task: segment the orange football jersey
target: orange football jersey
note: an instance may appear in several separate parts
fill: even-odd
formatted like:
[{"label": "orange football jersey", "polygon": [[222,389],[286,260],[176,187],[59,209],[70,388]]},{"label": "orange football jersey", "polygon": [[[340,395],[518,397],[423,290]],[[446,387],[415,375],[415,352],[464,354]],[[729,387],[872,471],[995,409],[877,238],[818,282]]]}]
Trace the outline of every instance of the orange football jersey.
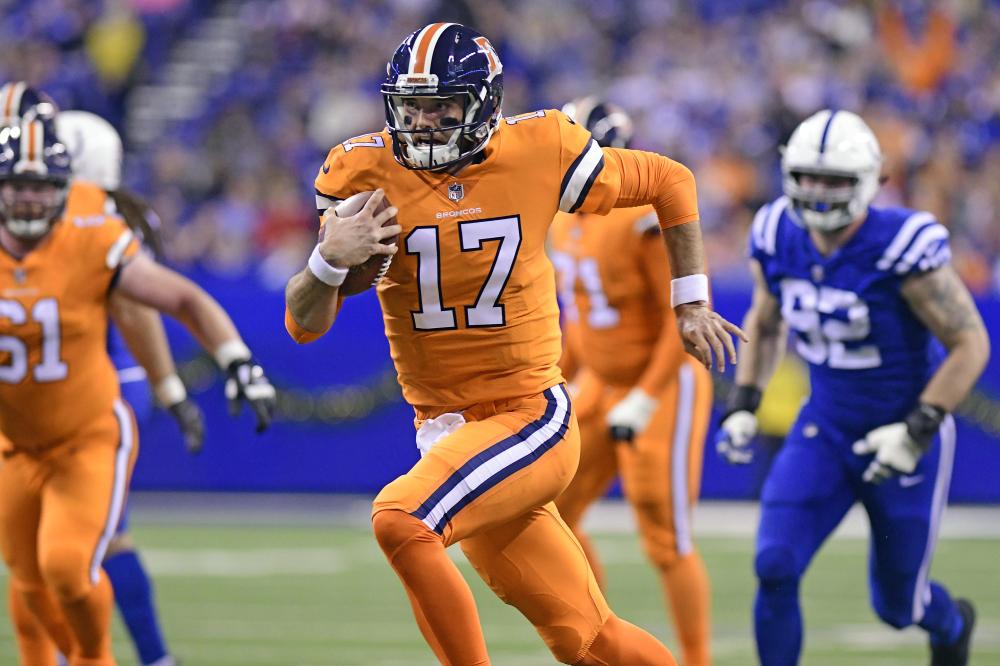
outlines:
[{"label": "orange football jersey", "polygon": [[68,219],[107,215],[115,212],[113,202],[111,202],[106,191],[92,183],[74,180],[71,185],[63,215],[63,219]]},{"label": "orange football jersey", "polygon": [[0,429],[17,449],[34,450],[55,446],[73,435],[89,422],[111,412],[119,387],[115,370],[107,353],[108,293],[120,264],[138,250],[137,242],[120,218],[99,216],[63,217],[36,249],[20,260],[0,251]]},{"label": "orange football jersey", "polygon": [[[669,294],[670,269],[667,255],[652,207],[615,209],[605,216],[560,213],[553,222],[550,239],[550,253],[558,275],[560,298],[563,306],[568,352],[577,362],[591,369],[605,383],[618,386],[634,386],[643,378],[656,384],[666,381],[683,360],[685,352],[675,325]],[[651,394],[663,386],[643,386]]]},{"label": "orange football jersey", "polygon": [[[559,210],[607,213],[618,200],[625,179],[642,178],[631,171],[605,167],[605,155],[587,131],[557,111],[547,110],[501,119],[480,160],[465,167],[456,175],[407,169],[395,161],[387,131],[355,137],[332,149],[315,182],[319,212],[358,192],[383,188],[390,202],[399,209],[398,222],[403,226],[398,253],[377,289],[391,352],[406,399],[416,406],[459,406],[537,393],[563,381],[557,363],[562,350],[553,269],[544,249],[551,220]],[[698,212],[685,210],[676,219],[695,219]]]}]

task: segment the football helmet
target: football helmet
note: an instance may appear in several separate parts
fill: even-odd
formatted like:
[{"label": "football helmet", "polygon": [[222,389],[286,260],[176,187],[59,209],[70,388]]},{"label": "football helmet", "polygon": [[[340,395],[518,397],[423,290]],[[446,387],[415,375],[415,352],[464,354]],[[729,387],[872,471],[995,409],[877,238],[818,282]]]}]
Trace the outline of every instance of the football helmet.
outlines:
[{"label": "football helmet", "polygon": [[620,107],[592,96],[574,100],[563,107],[562,111],[573,120],[590,131],[595,141],[602,147],[629,148],[631,143],[633,134],[633,124],[629,115]]},{"label": "football helmet", "polygon": [[864,214],[879,190],[882,156],[879,144],[873,132],[858,115],[848,111],[826,109],[816,113],[799,124],[782,150],[781,166],[784,192],[790,199],[795,217],[805,226],[823,232],[832,232],[845,226]]},{"label": "football helmet", "polygon": [[42,91],[30,86],[25,81],[7,82],[0,89],[0,128],[18,125],[22,119],[37,117],[44,122],[52,120],[58,112],[58,108],[49,96]]},{"label": "football helmet", "polygon": [[86,111],[69,110],[60,112],[56,118],[56,130],[59,138],[67,148],[71,157],[74,177],[97,185],[106,191],[114,191],[120,188],[121,180],[123,149],[122,141],[117,131],[109,122],[97,115]]},{"label": "football helmet", "polygon": [[[502,63],[487,38],[466,26],[454,23],[434,23],[417,30],[407,37],[397,49],[388,63],[386,78],[380,89],[384,99],[387,128],[392,138],[393,153],[397,161],[408,169],[441,170],[467,160],[484,149],[499,122],[503,87]],[[459,121],[447,117],[435,128],[417,128],[405,102],[414,98],[452,99],[461,103],[463,118]],[[439,142],[438,137],[447,137]]]},{"label": "football helmet", "polygon": [[0,130],[0,215],[3,224],[12,235],[22,240],[35,240],[44,236],[62,213],[68,192],[71,173],[70,156],[64,145],[59,143],[50,123],[34,118]]}]

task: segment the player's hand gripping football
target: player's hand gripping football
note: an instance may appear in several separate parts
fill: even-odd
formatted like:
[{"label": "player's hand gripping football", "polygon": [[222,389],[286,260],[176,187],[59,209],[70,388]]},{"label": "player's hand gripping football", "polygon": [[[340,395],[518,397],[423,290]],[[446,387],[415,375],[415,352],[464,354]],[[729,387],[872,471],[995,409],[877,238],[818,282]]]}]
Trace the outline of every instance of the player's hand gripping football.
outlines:
[{"label": "player's hand gripping football", "polygon": [[878,484],[897,474],[909,475],[913,473],[920,459],[929,448],[936,433],[947,413],[942,409],[933,405],[921,404],[910,413],[903,422],[897,422],[878,427],[868,432],[864,438],[854,443],[852,450],[857,455],[876,454],[861,478],[866,482]]},{"label": "player's hand gripping football", "polygon": [[726,369],[726,354],[734,366],[737,362],[736,349],[731,336],[735,335],[745,342],[747,338],[740,328],[724,319],[710,308],[705,302],[693,302],[678,305],[674,308],[676,315],[678,329],[687,352],[698,360],[708,369],[712,369],[714,353],[716,367],[722,372]]},{"label": "player's hand gripping football", "polygon": [[240,413],[243,401],[248,403],[255,414],[257,422],[256,429],[258,433],[263,432],[270,424],[276,400],[276,391],[264,374],[263,368],[251,359],[232,361],[227,369],[227,380],[225,386],[225,394],[229,402],[230,415],[236,416]]},{"label": "player's hand gripping football", "polygon": [[396,207],[390,206],[376,213],[385,196],[384,190],[378,188],[359,212],[349,217],[338,217],[333,206],[324,213],[323,237],[319,245],[320,253],[326,262],[337,268],[348,268],[363,264],[374,255],[393,255],[397,250],[397,244],[384,244],[380,241],[399,235],[403,228],[399,224],[382,226],[387,221],[394,217],[399,211]]},{"label": "player's hand gripping football", "polygon": [[182,434],[187,451],[192,454],[200,453],[203,447],[205,430],[203,413],[197,404],[187,396],[184,399],[174,404],[167,406],[167,410],[177,422]]}]

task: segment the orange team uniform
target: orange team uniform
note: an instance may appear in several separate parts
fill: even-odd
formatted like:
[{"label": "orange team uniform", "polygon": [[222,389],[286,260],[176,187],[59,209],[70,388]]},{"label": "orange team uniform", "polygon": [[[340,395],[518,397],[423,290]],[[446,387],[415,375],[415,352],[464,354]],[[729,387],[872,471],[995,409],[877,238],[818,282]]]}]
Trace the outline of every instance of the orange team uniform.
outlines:
[{"label": "orange team uniform", "polygon": [[[584,656],[611,613],[580,548],[552,503],[573,478],[579,458],[578,428],[558,365],[562,347],[553,268],[544,250],[552,218],[559,209],[606,213],[614,206],[657,201],[665,226],[697,219],[692,175],[684,166],[665,158],[632,151],[602,150],[586,130],[551,109],[503,119],[479,158],[455,175],[407,169],[394,160],[387,131],[349,139],[331,151],[315,182],[320,212],[355,193],[383,187],[402,227],[398,252],[377,288],[392,356],[405,399],[414,406],[422,457],[409,472],[384,487],[375,500],[372,514],[378,536],[381,513],[407,513],[441,536],[445,546],[459,541],[470,562],[499,597],[525,614],[559,660],[571,664]],[[323,333],[304,331],[286,311],[286,326],[297,341],[308,342]],[[439,651],[417,611],[418,623],[440,659]]]},{"label": "orange team uniform", "polygon": [[[699,494],[703,447],[711,411],[712,391],[710,373],[685,351],[677,330],[668,287],[671,274],[668,258],[651,208],[614,209],[608,216],[559,213],[550,231],[550,253],[556,269],[563,308],[566,347],[562,363],[565,374],[573,379],[573,401],[580,424],[582,448],[579,468],[573,481],[556,502],[560,514],[586,547],[589,543],[578,528],[586,508],[606,493],[615,476],[621,473],[625,495],[635,510],[646,553],[659,571],[682,645],[684,666],[701,666],[709,663],[708,581],[704,566],[694,549],[690,529],[690,511]],[[614,441],[606,419],[609,411],[635,386],[659,401],[647,428],[628,443]],[[590,562],[599,573],[595,556]]]},{"label": "orange team uniform", "polygon": [[[117,376],[107,352],[108,296],[119,267],[137,251],[139,246],[120,218],[99,216],[78,217],[65,214],[36,249],[20,260],[0,251],[0,430],[4,435],[0,465],[0,549],[11,572],[13,585],[44,623],[62,652],[72,654],[71,665],[112,664],[109,631],[112,593],[100,567],[104,553],[118,523],[138,447],[136,426],[131,411],[120,398]],[[72,644],[67,644],[66,631],[72,631]],[[57,603],[64,617],[53,611]]]}]

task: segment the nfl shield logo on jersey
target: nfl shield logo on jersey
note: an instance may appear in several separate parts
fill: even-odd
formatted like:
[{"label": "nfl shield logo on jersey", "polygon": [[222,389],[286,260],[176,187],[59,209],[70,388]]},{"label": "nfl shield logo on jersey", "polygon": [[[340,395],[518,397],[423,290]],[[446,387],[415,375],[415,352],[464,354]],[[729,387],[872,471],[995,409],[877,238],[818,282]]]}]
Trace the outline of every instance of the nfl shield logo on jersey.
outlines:
[{"label": "nfl shield logo on jersey", "polygon": [[464,186],[460,183],[455,182],[448,185],[448,198],[453,201],[461,201],[464,197]]}]

